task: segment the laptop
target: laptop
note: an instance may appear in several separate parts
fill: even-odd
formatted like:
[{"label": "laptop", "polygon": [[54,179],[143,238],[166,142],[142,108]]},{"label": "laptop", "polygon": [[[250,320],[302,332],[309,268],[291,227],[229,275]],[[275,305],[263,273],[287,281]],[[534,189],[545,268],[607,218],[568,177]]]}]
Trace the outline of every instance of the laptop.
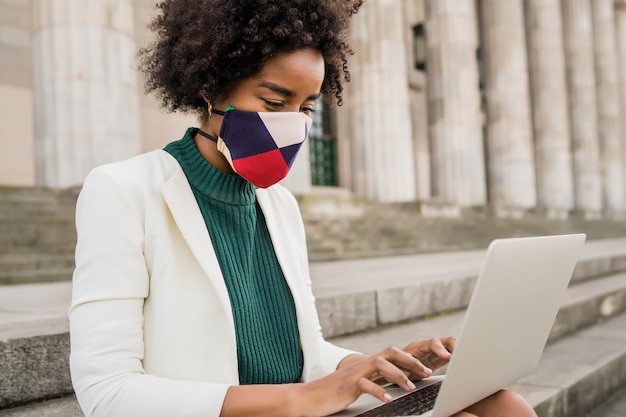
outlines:
[{"label": "laptop", "polygon": [[[432,376],[416,383],[417,389],[407,393],[395,385],[386,388],[394,400],[387,405],[369,395],[363,395],[347,409],[335,416],[365,417],[404,416],[447,417],[514,383],[519,379],[532,373],[537,366],[559,309],[563,302],[567,288],[586,238],[585,234],[502,239],[496,239],[490,245],[470,301],[452,358],[447,367],[445,376]],[[410,405],[430,396],[425,405]]]}]

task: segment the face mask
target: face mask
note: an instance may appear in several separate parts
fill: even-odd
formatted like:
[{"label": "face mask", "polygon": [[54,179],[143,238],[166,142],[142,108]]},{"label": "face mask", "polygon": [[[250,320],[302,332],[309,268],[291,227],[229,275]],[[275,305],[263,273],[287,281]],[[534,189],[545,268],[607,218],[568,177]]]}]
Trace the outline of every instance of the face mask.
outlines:
[{"label": "face mask", "polygon": [[247,112],[228,107],[225,112],[213,110],[215,114],[223,115],[224,119],[221,126],[219,137],[216,138],[200,130],[199,134],[217,143],[217,149],[223,154],[234,171],[239,175],[260,188],[266,188],[282,180],[288,173],[302,144],[306,139],[313,120],[302,112]]}]

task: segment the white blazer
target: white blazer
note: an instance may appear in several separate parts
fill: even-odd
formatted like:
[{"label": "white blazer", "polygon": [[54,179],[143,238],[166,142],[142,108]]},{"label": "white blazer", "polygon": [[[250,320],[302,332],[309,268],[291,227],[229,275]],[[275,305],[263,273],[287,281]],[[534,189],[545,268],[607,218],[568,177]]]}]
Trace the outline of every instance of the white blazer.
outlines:
[{"label": "white blazer", "polygon": [[[168,152],[157,150],[125,161],[95,168],[87,177],[77,203],[76,222],[78,236],[72,300],[69,313],[71,344],[70,366],[73,385],[82,410],[88,416],[206,417],[219,415],[228,386],[239,384],[234,323],[228,294],[206,226],[188,182],[178,162]],[[297,203],[291,194],[279,184],[264,190],[257,190],[257,199],[263,211],[277,256],[294,299],[304,358],[303,382],[317,379],[334,371],[341,360],[353,352],[336,347],[323,339],[311,289],[304,229]]]}]

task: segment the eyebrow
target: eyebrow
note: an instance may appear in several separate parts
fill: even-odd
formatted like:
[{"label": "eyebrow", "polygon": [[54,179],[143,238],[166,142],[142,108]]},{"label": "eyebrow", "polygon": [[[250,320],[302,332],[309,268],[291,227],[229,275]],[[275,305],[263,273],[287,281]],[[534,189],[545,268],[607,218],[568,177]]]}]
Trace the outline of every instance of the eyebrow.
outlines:
[{"label": "eyebrow", "polygon": [[[269,89],[275,92],[290,98],[295,96],[295,93],[293,91],[270,82],[261,82],[258,86]],[[321,97],[321,93],[317,93],[312,95],[307,98],[307,100],[315,100]]]}]

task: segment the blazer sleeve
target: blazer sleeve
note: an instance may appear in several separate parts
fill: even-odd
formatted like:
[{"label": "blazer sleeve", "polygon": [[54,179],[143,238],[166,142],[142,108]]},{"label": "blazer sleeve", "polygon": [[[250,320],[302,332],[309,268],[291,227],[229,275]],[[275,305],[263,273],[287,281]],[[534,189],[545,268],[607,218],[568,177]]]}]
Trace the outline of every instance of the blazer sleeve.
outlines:
[{"label": "blazer sleeve", "polygon": [[70,365],[72,381],[79,404],[86,416],[126,417],[131,416],[172,417],[197,417],[218,416],[229,385],[204,382],[167,379],[147,374],[142,366],[144,350],[142,327],[144,301],[150,290],[150,279],[143,254],[144,238],[145,188],[136,177],[114,166],[99,167],[88,175],[77,202],[76,219],[77,236],[76,267],[73,279],[72,303],[69,311],[71,348]]}]

